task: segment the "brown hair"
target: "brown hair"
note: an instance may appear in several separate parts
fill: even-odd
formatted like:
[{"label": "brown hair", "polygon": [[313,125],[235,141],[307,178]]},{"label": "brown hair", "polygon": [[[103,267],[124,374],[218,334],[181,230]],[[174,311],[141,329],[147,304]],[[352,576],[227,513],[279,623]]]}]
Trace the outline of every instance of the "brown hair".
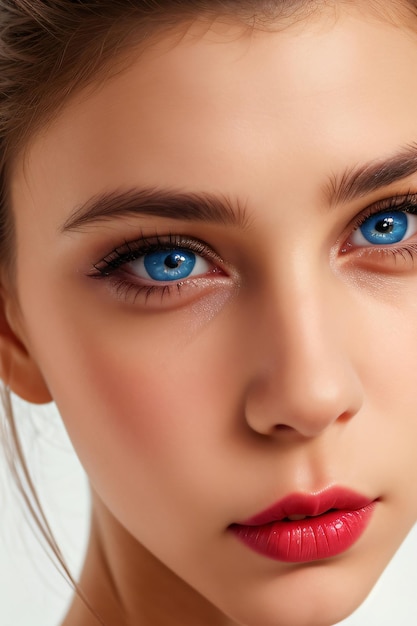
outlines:
[{"label": "brown hair", "polygon": [[[0,0],[0,268],[4,275],[12,275],[14,244],[12,207],[8,206],[7,179],[11,163],[33,135],[58,113],[72,95],[78,91],[123,68],[129,50],[165,33],[178,31],[181,25],[187,25],[198,17],[204,17],[210,22],[221,15],[237,18],[250,27],[262,26],[280,18],[288,20],[311,13],[327,2],[317,0],[127,0]],[[77,592],[83,596],[67,567],[43,512],[25,462],[12,409],[10,390],[5,386],[2,394],[5,416],[3,427],[4,443],[11,468],[20,492],[47,544]],[[407,3],[408,7],[414,9],[416,3]],[[103,624],[102,619],[96,615],[98,622]],[[402,5],[392,2],[391,7]]]}]

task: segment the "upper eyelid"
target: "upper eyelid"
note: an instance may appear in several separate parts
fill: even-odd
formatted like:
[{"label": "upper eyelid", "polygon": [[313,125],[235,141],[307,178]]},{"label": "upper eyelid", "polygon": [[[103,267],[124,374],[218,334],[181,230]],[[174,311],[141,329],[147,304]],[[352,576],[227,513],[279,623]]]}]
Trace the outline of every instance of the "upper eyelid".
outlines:
[{"label": "upper eyelid", "polygon": [[89,275],[97,275],[97,271],[101,275],[109,275],[114,272],[117,268],[134,261],[140,258],[149,252],[153,251],[167,249],[165,250],[180,248],[193,250],[193,252],[220,264],[224,264],[223,260],[217,252],[207,243],[197,238],[188,236],[168,234],[166,235],[156,235],[143,237],[128,241],[126,240],[120,245],[115,247],[107,254],[94,264]]},{"label": "upper eyelid", "polygon": [[360,227],[363,222],[371,216],[380,212],[397,210],[398,212],[406,211],[407,206],[414,207],[417,213],[417,193],[409,191],[404,194],[398,194],[374,202],[355,215],[355,216],[347,227],[352,231]]}]

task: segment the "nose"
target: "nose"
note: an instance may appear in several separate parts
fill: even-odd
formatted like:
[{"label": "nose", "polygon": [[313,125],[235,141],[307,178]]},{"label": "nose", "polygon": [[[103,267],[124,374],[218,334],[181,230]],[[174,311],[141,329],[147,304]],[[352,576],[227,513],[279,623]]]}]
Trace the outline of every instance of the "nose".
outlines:
[{"label": "nose", "polygon": [[353,362],[355,343],[353,329],[355,322],[352,307],[347,306],[346,294],[341,293],[341,288],[335,288],[336,278],[331,288],[317,281],[315,286],[311,281],[306,288],[288,288],[284,299],[280,293],[274,297],[271,293],[264,301],[261,326],[255,326],[251,338],[251,378],[246,390],[245,405],[245,416],[248,426],[257,433],[267,436],[281,436],[285,433],[306,438],[317,437],[333,423],[350,420],[359,410],[363,402],[363,388]]}]

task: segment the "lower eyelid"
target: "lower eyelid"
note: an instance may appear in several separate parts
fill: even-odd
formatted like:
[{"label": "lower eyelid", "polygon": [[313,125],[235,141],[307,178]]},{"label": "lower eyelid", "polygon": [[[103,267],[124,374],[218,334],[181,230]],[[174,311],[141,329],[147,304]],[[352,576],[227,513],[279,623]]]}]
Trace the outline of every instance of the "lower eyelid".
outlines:
[{"label": "lower eyelid", "polygon": [[417,240],[413,238],[397,245],[361,246],[349,248],[347,244],[341,251],[342,256],[339,258],[345,270],[370,274],[376,274],[390,276],[403,276],[412,275],[414,278],[417,267]]},{"label": "lower eyelid", "polygon": [[187,281],[168,284],[161,284],[155,283],[144,285],[122,277],[110,276],[106,281],[106,286],[115,299],[131,306],[136,306],[150,312],[170,311],[190,306],[195,302],[207,297],[214,298],[220,297],[224,300],[224,294],[233,294],[237,286],[236,281],[225,275],[220,274],[215,281],[208,276],[192,278]]}]

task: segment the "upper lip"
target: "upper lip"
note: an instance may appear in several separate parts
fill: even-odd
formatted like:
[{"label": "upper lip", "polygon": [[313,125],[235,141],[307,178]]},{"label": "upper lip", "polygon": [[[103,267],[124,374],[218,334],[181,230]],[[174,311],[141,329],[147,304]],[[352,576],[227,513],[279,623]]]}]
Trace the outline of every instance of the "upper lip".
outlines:
[{"label": "upper lip", "polygon": [[334,510],[349,511],[358,510],[371,504],[375,500],[349,489],[337,486],[333,486],[315,493],[294,493],[288,495],[262,511],[241,522],[237,522],[240,525],[255,526],[267,524],[282,520],[287,517],[296,515],[309,516],[316,516],[321,515],[332,509]]}]

